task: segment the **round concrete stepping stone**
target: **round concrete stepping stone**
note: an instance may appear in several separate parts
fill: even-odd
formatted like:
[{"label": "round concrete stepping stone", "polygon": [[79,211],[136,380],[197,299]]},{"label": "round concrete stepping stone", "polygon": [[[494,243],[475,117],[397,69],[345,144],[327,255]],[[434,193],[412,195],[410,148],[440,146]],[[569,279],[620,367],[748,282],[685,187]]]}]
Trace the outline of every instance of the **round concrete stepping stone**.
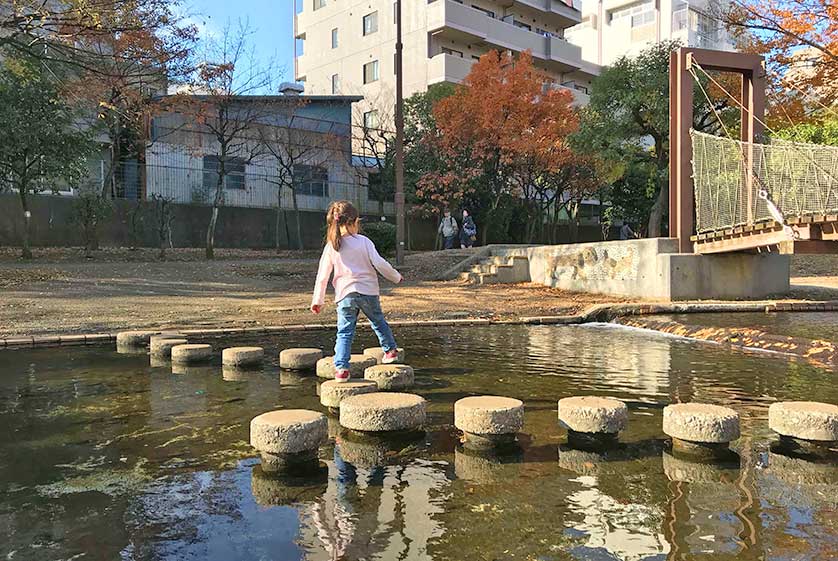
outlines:
[{"label": "round concrete stepping stone", "polygon": [[165,339],[152,338],[149,347],[149,352],[152,357],[166,359],[170,358],[172,348],[179,345],[187,345],[189,340],[181,338],[163,338]]},{"label": "round concrete stepping stone", "polygon": [[409,388],[414,385],[415,377],[414,371],[412,367],[401,364],[390,364],[386,365],[381,364],[365,368],[364,375],[364,379],[376,382],[380,390],[399,390]]},{"label": "round concrete stepping stone", "polygon": [[[371,366],[375,366],[376,362],[374,358],[358,354],[353,354],[350,358],[350,362],[349,367],[350,373],[353,378],[363,378],[365,370]],[[324,357],[316,362],[316,373],[318,377],[324,378],[333,379],[335,374],[334,357]]]},{"label": "round concrete stepping stone", "polygon": [[149,346],[153,345],[157,341],[168,339],[186,339],[188,338],[185,334],[172,331],[157,333],[151,336],[149,340]]},{"label": "round concrete stepping stone", "polygon": [[524,408],[523,402],[512,398],[496,396],[477,396],[460,399],[454,404],[454,421],[455,427],[463,432],[466,446],[473,446],[484,447],[514,440],[517,433],[523,428]]},{"label": "round concrete stepping stone", "polygon": [[558,416],[560,424],[567,429],[576,433],[591,434],[615,435],[625,428],[628,420],[628,413],[627,406],[621,401],[614,399],[589,396],[563,398],[558,401]]},{"label": "round concrete stepping stone", "polygon": [[314,368],[318,361],[323,355],[322,350],[315,348],[292,348],[281,351],[279,356],[280,368],[290,370],[304,370]]},{"label": "round concrete stepping stone", "polygon": [[735,410],[725,407],[710,404],[692,403],[681,403],[665,406],[663,413],[663,432],[673,438],[673,449],[689,452],[697,452],[703,448],[709,450],[726,448],[728,443],[739,438],[740,432],[739,415]]},{"label": "round concrete stepping stone", "polygon": [[322,405],[331,409],[337,409],[344,398],[378,391],[378,386],[374,381],[361,380],[345,382],[338,382],[335,380],[331,380],[321,383],[319,389],[320,401]]},{"label": "round concrete stepping stone", "polygon": [[222,364],[225,366],[231,366],[239,368],[245,368],[258,366],[262,363],[264,356],[264,350],[260,347],[233,347],[222,350]]},{"label": "round concrete stepping stone", "polygon": [[171,348],[171,358],[173,363],[182,364],[190,364],[202,362],[209,360],[212,354],[212,349],[211,345],[205,344],[185,344],[175,346]]},{"label": "round concrete stepping stone", "polygon": [[159,333],[157,331],[143,330],[135,330],[133,331],[118,332],[116,340],[117,346],[126,347],[142,347],[147,346],[152,335]]},{"label": "round concrete stepping stone", "polygon": [[328,483],[328,467],[322,464],[304,477],[284,477],[265,471],[261,465],[255,465],[252,469],[251,489],[255,502],[261,506],[275,506],[288,505],[296,503],[308,503],[316,501],[327,491]]},{"label": "round concrete stepping stone", "polygon": [[340,403],[340,424],[345,428],[362,432],[382,432],[415,430],[420,428],[425,421],[426,415],[426,400],[417,395],[402,393],[385,393],[377,392],[368,394],[352,396],[345,399]]},{"label": "round concrete stepping stone", "polygon": [[[371,357],[375,359],[377,364],[382,364],[383,357],[384,355],[384,351],[382,347],[374,347],[370,348],[363,349],[363,355]],[[405,361],[405,352],[403,348],[397,348],[398,356],[394,364],[403,364]]]},{"label": "round concrete stepping stone", "polygon": [[769,427],[782,436],[801,440],[827,443],[838,442],[838,405],[815,402],[793,401],[774,403],[769,408]]},{"label": "round concrete stepping stone", "polygon": [[250,425],[250,444],[262,454],[263,470],[270,472],[279,471],[294,465],[316,460],[319,447],[328,439],[328,425],[326,416],[321,413],[305,410],[292,409],[271,411],[260,415],[252,419]]}]

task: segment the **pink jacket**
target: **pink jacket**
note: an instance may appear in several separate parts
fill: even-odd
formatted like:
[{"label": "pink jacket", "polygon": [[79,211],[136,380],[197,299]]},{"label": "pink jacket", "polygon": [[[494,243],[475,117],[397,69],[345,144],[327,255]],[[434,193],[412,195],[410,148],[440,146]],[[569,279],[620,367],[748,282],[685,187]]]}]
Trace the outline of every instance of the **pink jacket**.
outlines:
[{"label": "pink jacket", "polygon": [[371,240],[361,234],[342,236],[340,251],[335,251],[331,244],[326,244],[321,257],[311,305],[323,305],[328,281],[334,271],[332,284],[335,290],[335,301],[338,302],[350,294],[356,292],[364,295],[379,296],[378,272],[393,283],[399,283],[402,279],[402,275],[380,256]]}]

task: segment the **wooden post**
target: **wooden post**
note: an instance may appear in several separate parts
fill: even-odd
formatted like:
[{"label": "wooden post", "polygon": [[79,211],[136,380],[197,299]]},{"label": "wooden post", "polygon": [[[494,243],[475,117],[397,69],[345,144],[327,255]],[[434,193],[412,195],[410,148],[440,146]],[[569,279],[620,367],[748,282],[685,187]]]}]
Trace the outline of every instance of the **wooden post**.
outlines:
[{"label": "wooden post", "polygon": [[[694,248],[691,238],[695,230],[695,196],[692,175],[692,145],[689,133],[693,118],[693,82],[690,70],[694,64],[700,65],[702,69],[737,73],[742,75],[742,102],[744,106],[741,119],[741,139],[746,142],[754,143],[762,132],[762,127],[757,119],[763,120],[765,105],[765,82],[762,56],[758,55],[681,47],[671,54],[670,65],[670,236],[678,239],[679,253],[692,253]],[[748,221],[752,220],[752,197],[754,192],[750,183],[746,182],[748,193]],[[750,150],[744,165],[752,166],[754,161]],[[752,181],[751,167],[746,167],[748,181]]]}]

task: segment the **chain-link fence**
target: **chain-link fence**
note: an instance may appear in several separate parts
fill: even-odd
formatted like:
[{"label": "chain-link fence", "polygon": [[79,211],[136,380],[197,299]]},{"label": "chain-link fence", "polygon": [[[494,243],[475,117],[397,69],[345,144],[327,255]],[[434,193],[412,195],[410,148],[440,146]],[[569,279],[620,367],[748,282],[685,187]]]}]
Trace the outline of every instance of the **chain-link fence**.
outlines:
[{"label": "chain-link fence", "polygon": [[766,197],[777,207],[786,219],[794,217],[838,214],[838,147],[773,140],[768,144],[746,143],[691,130],[693,149],[693,173],[696,207],[696,229],[698,234],[773,220]]}]

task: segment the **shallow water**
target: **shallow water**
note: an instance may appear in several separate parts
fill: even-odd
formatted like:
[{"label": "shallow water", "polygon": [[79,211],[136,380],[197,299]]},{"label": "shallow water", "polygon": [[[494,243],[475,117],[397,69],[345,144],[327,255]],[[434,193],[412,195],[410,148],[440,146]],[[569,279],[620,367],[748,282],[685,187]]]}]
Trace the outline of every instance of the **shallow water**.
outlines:
[{"label": "shallow water", "polygon": [[[299,483],[264,477],[247,442],[249,419],[272,408],[319,408],[315,378],[279,372],[274,361],[261,372],[238,376],[213,365],[175,374],[169,365],[151,368],[145,355],[120,355],[108,348],[70,348],[1,352],[0,361],[0,559],[185,559],[234,560],[425,559],[640,560],[685,559],[829,559],[838,557],[838,477],[835,466],[812,463],[771,453],[766,407],[776,400],[803,399],[838,402],[834,373],[767,354],[745,354],[718,346],[612,327],[496,326],[400,330],[397,334],[417,372],[417,392],[430,399],[428,430],[422,440],[382,449],[345,439],[320,451],[328,474]],[[741,457],[740,466],[711,467],[684,463],[667,452],[660,429],[662,406],[686,399],[728,405],[741,412],[743,437],[733,445]],[[453,427],[453,401],[481,392],[523,398],[527,408],[519,453],[503,458],[484,458],[459,451]],[[567,395],[610,395],[628,401],[631,417],[620,449],[605,456],[568,449],[556,419],[556,400]],[[281,347],[333,344],[330,334],[306,333],[234,341],[263,344],[273,358]],[[356,349],[373,342],[365,332]],[[232,341],[210,341],[219,349]]]},{"label": "shallow water", "polygon": [[731,327],[746,327],[760,329],[772,334],[830,341],[838,343],[838,313],[832,312],[784,312],[780,313],[708,313],[649,316],[656,319],[663,319],[696,326]]}]

